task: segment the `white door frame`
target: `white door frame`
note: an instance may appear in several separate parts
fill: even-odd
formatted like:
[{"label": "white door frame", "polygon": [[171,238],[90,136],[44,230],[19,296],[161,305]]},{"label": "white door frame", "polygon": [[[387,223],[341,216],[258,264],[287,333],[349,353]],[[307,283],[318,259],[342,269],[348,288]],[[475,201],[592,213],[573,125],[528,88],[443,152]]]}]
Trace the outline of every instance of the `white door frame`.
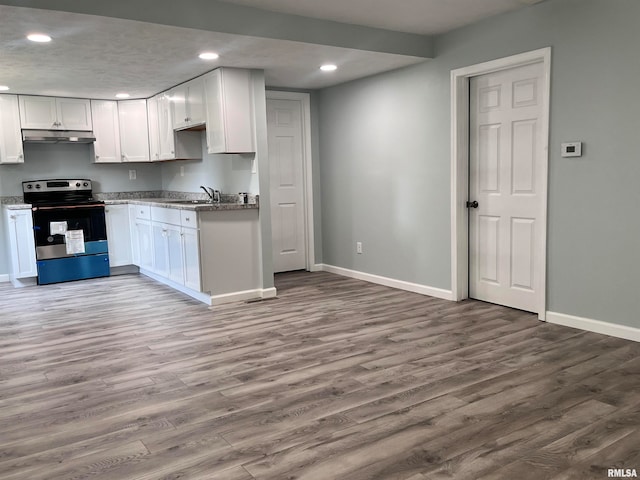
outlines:
[{"label": "white door frame", "polygon": [[302,105],[302,128],[303,152],[304,156],[303,163],[304,211],[305,222],[306,270],[311,271],[318,270],[315,267],[314,232],[313,199],[312,164],[311,141],[311,126],[310,103],[310,93],[266,90],[266,99],[285,100],[300,100]]},{"label": "white door frame", "polygon": [[469,258],[469,230],[467,201],[469,188],[469,82],[472,77],[538,62],[543,63],[543,106],[541,127],[543,148],[541,156],[544,181],[540,191],[541,196],[540,225],[544,232],[539,236],[541,243],[534,247],[541,253],[534,268],[539,272],[537,289],[540,293],[540,301],[537,311],[539,320],[545,320],[546,304],[546,243],[549,122],[551,47],[536,50],[458,69],[451,71],[451,279],[453,298],[458,301],[468,298]]}]

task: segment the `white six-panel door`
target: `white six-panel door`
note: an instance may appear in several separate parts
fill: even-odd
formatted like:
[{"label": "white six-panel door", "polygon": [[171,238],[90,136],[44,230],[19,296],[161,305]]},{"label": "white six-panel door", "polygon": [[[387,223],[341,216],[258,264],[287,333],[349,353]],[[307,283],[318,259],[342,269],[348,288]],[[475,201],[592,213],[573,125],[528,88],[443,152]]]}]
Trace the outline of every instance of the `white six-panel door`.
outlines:
[{"label": "white six-panel door", "polygon": [[478,201],[478,208],[469,208],[469,297],[533,312],[538,310],[540,291],[538,278],[541,273],[535,270],[542,254],[535,246],[542,244],[540,222],[542,201],[541,188],[544,182],[542,124],[543,64],[537,63],[472,78],[470,84],[470,152],[469,201]]},{"label": "white six-panel door", "polygon": [[302,102],[298,100],[269,99],[267,101],[267,117],[272,227],[273,256],[274,272],[292,271],[306,268],[305,209],[303,133],[302,124]]}]

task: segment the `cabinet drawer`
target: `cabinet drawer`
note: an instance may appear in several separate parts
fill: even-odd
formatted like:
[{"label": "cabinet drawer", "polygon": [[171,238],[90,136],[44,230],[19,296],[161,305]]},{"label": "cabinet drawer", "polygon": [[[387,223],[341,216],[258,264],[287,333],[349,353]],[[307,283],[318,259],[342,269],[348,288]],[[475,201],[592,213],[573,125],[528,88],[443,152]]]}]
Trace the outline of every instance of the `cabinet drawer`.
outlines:
[{"label": "cabinet drawer", "polygon": [[135,215],[136,219],[143,219],[150,220],[151,218],[151,207],[146,205],[134,205]]},{"label": "cabinet drawer", "polygon": [[180,223],[182,227],[193,228],[197,228],[198,224],[197,221],[197,212],[192,210],[180,210],[181,215],[181,219]]},{"label": "cabinet drawer", "polygon": [[151,207],[151,219],[155,222],[165,223],[175,225],[180,225],[180,210],[176,209],[159,207]]}]

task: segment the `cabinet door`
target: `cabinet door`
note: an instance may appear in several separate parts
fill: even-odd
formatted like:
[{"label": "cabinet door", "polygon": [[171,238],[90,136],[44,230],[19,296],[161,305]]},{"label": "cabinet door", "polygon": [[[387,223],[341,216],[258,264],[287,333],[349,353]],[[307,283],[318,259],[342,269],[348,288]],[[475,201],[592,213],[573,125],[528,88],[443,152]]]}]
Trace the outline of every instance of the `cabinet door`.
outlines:
[{"label": "cabinet door", "polygon": [[148,128],[149,138],[150,157],[151,161],[157,161],[160,159],[159,130],[158,101],[158,95],[147,100]]},{"label": "cabinet door", "polygon": [[184,266],[182,248],[182,244],[181,227],[172,225],[166,225],[167,253],[167,277],[173,281],[180,284],[184,284]]},{"label": "cabinet door", "polygon": [[33,232],[33,228],[32,213],[30,209],[12,210],[7,209],[5,212],[9,237],[11,262],[12,266],[12,278],[24,278],[37,276],[37,271],[35,253],[35,244]]},{"label": "cabinet door", "polygon": [[189,82],[189,86],[187,99],[188,111],[189,115],[188,115],[190,126],[204,124],[206,119],[205,108],[204,83],[204,79],[200,77]]},{"label": "cabinet door", "polygon": [[20,121],[18,99],[17,95],[0,95],[0,163],[24,163],[23,148],[20,125]]},{"label": "cabinet door", "polygon": [[175,159],[175,142],[171,108],[169,94],[165,93],[160,96],[158,100],[158,114],[159,136],[159,154],[160,160],[168,160]]},{"label": "cabinet door", "polygon": [[189,288],[196,291],[201,291],[200,270],[199,241],[198,229],[186,228],[182,227],[182,245],[184,268],[184,285]]},{"label": "cabinet door", "polygon": [[246,153],[255,151],[254,142],[252,105],[251,71],[245,69],[227,68],[220,68],[204,76],[205,88],[207,135],[207,143],[208,153]]},{"label": "cabinet door", "polygon": [[136,219],[135,223],[136,229],[136,236],[138,248],[139,262],[139,268],[153,271],[154,247],[151,224],[148,220]]},{"label": "cabinet door", "polygon": [[153,249],[153,271],[157,274],[164,277],[168,277],[168,253],[167,226],[166,224],[153,222],[152,225]]},{"label": "cabinet door", "polygon": [[26,129],[59,129],[57,115],[56,99],[54,97],[32,96],[27,96],[19,95],[19,104],[21,124],[21,128]]},{"label": "cabinet door", "polygon": [[94,143],[95,163],[121,163],[119,122],[118,111],[118,105],[116,101],[95,100],[91,100],[91,108],[93,120],[93,126],[96,139]]},{"label": "cabinet door", "polygon": [[105,207],[105,215],[107,231],[107,236],[110,266],[115,267],[132,264],[131,239],[129,221],[129,210],[128,205],[109,205]]},{"label": "cabinet door", "polygon": [[172,124],[174,130],[189,127],[189,117],[187,101],[188,101],[188,89],[189,91],[188,83],[186,83],[173,88],[169,93],[170,101],[170,107],[172,111]]},{"label": "cabinet door", "polygon": [[130,249],[131,247],[132,264],[140,267],[140,253],[138,239],[137,215],[137,205],[130,204],[128,205],[129,219],[129,225],[131,237],[131,242]]},{"label": "cabinet door", "polygon": [[58,125],[57,128],[64,130],[69,130],[92,131],[92,121],[90,101],[86,99],[64,98],[56,98],[56,108]]},{"label": "cabinet door", "polygon": [[146,100],[142,100],[136,100],[120,101],[118,105],[120,132],[121,157],[123,162],[150,162],[149,143]]},{"label": "cabinet door", "polygon": [[224,134],[223,107],[222,94],[222,81],[221,70],[217,69],[206,75],[204,79],[206,104],[206,121],[207,125],[206,130],[207,147],[208,153],[220,153],[226,151],[226,144]]}]

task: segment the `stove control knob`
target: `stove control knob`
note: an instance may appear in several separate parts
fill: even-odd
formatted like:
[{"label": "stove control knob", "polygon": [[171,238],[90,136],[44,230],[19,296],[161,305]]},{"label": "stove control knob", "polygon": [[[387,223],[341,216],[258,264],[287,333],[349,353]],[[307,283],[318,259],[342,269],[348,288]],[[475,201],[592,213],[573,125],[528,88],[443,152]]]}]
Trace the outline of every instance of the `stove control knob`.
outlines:
[{"label": "stove control knob", "polygon": [[78,183],[77,181],[76,186],[78,189],[81,185],[81,183],[79,182]]},{"label": "stove control knob", "polygon": [[32,189],[33,187],[33,185],[31,184],[27,184],[26,188],[28,189]]},{"label": "stove control knob", "polygon": [[36,189],[40,189],[41,187],[41,185],[40,184],[36,184],[35,187]]},{"label": "stove control knob", "polygon": [[84,182],[83,185],[84,187],[88,187],[89,183],[88,185],[88,182]]}]

